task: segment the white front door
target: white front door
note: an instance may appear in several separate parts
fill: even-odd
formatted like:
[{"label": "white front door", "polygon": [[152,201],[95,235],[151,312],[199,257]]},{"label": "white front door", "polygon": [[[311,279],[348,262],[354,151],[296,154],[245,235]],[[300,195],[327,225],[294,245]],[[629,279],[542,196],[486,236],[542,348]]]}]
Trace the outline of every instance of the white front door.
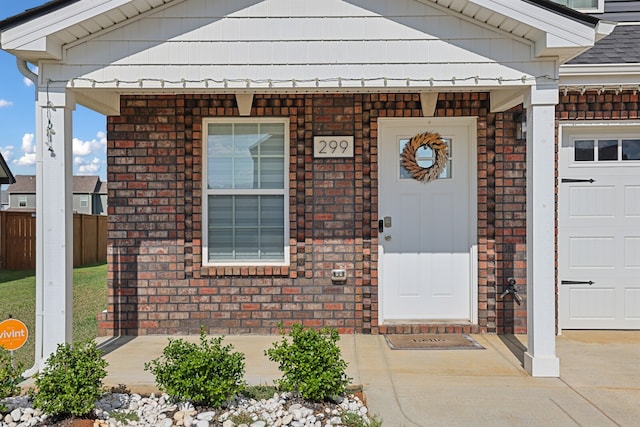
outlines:
[{"label": "white front door", "polygon": [[[425,320],[474,321],[474,305],[476,217],[475,133],[476,120],[472,118],[414,118],[408,119],[379,119],[379,133],[378,146],[380,155],[379,198],[379,216],[383,230],[379,233],[380,273],[380,317],[382,323]],[[415,135],[426,131],[439,133],[449,146],[449,163],[439,179],[426,183],[414,180],[402,166],[400,154],[406,143]],[[420,153],[424,167],[430,166],[430,149]]]},{"label": "white front door", "polygon": [[562,140],[559,156],[560,173],[559,180],[559,228],[558,247],[559,269],[559,325],[561,329],[640,329],[640,150],[639,125],[600,126],[583,124],[579,126],[563,125]]}]

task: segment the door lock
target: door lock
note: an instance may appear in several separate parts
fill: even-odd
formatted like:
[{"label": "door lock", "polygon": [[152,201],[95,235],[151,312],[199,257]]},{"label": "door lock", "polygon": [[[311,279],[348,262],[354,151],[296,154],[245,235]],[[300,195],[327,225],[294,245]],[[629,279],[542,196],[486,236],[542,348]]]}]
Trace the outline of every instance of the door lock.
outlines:
[{"label": "door lock", "polygon": [[390,216],[387,216],[382,219],[378,221],[378,230],[380,233],[384,232],[385,228],[390,228],[392,225],[392,221]]}]

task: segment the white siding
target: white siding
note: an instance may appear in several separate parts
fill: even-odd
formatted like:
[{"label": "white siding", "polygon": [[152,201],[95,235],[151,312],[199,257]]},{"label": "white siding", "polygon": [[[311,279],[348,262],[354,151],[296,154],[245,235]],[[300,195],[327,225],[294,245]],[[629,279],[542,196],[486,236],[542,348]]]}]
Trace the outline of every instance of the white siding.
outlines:
[{"label": "white siding", "polygon": [[[491,78],[519,79],[523,76],[554,75],[555,64],[553,60],[532,62],[533,48],[530,42],[460,17],[452,16],[450,11],[411,0],[359,2],[349,2],[334,0],[320,2],[308,0],[227,1],[190,0],[132,20],[111,30],[70,45],[66,50],[65,66],[46,66],[48,76],[64,79],[81,76],[99,81],[112,79],[129,80],[152,78],[171,80],[230,79],[325,79],[341,77],[346,79],[399,78],[447,80],[456,77],[460,86],[466,84],[461,79],[476,76]],[[467,82],[471,85],[498,85],[496,81]]]}]

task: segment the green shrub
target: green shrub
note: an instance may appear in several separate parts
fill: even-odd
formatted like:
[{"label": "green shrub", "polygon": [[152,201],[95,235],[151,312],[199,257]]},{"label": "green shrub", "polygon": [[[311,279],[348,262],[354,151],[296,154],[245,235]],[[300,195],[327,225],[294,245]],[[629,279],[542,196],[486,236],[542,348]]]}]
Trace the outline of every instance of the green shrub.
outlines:
[{"label": "green shrub", "polygon": [[160,389],[166,392],[175,399],[189,401],[193,403],[211,406],[218,406],[243,390],[244,362],[244,353],[230,351],[234,348],[231,344],[225,346],[221,345],[223,337],[214,338],[207,340],[204,331],[200,331],[200,344],[189,343],[182,339],[169,339],[169,343],[164,349],[161,357],[145,364],[145,369],[153,373]]},{"label": "green shrub", "polygon": [[106,374],[106,368],[108,364],[102,357],[102,352],[97,349],[95,342],[90,341],[85,343],[77,343],[72,346],[67,343],[58,345],[56,351],[47,359],[45,367],[37,375],[35,381],[36,390],[31,392],[33,400],[33,406],[52,416],[69,415],[81,417],[89,415],[102,393],[102,382]]},{"label": "green shrub", "polygon": [[[21,375],[23,371],[23,364],[20,363],[16,364],[12,363],[11,352],[0,346],[0,400],[12,396],[19,394],[20,390],[19,384],[23,379]],[[0,412],[3,412],[3,405],[0,403]]]},{"label": "green shrub", "polygon": [[279,363],[279,369],[284,376],[276,382],[283,391],[293,391],[299,393],[303,398],[318,401],[325,400],[342,394],[351,380],[345,373],[347,363],[342,359],[340,349],[336,343],[340,339],[337,330],[325,328],[319,331],[311,329],[305,329],[299,324],[293,324],[290,333],[291,343],[286,337],[281,327],[282,339],[280,343],[274,343],[272,347],[264,352],[270,360]]}]

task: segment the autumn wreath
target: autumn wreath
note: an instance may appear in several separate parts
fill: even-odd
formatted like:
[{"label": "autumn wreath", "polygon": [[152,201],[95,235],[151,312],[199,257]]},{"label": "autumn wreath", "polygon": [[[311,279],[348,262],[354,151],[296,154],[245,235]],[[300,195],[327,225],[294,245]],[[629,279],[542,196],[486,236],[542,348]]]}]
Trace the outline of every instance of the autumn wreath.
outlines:
[{"label": "autumn wreath", "polygon": [[[404,148],[401,155],[402,165],[411,175],[415,180],[426,183],[438,178],[442,172],[447,163],[448,158],[447,147],[440,135],[436,133],[426,132],[418,134],[411,138]],[[431,148],[434,152],[435,159],[433,164],[426,168],[419,165],[416,159],[416,153],[419,148],[425,146]]]}]

